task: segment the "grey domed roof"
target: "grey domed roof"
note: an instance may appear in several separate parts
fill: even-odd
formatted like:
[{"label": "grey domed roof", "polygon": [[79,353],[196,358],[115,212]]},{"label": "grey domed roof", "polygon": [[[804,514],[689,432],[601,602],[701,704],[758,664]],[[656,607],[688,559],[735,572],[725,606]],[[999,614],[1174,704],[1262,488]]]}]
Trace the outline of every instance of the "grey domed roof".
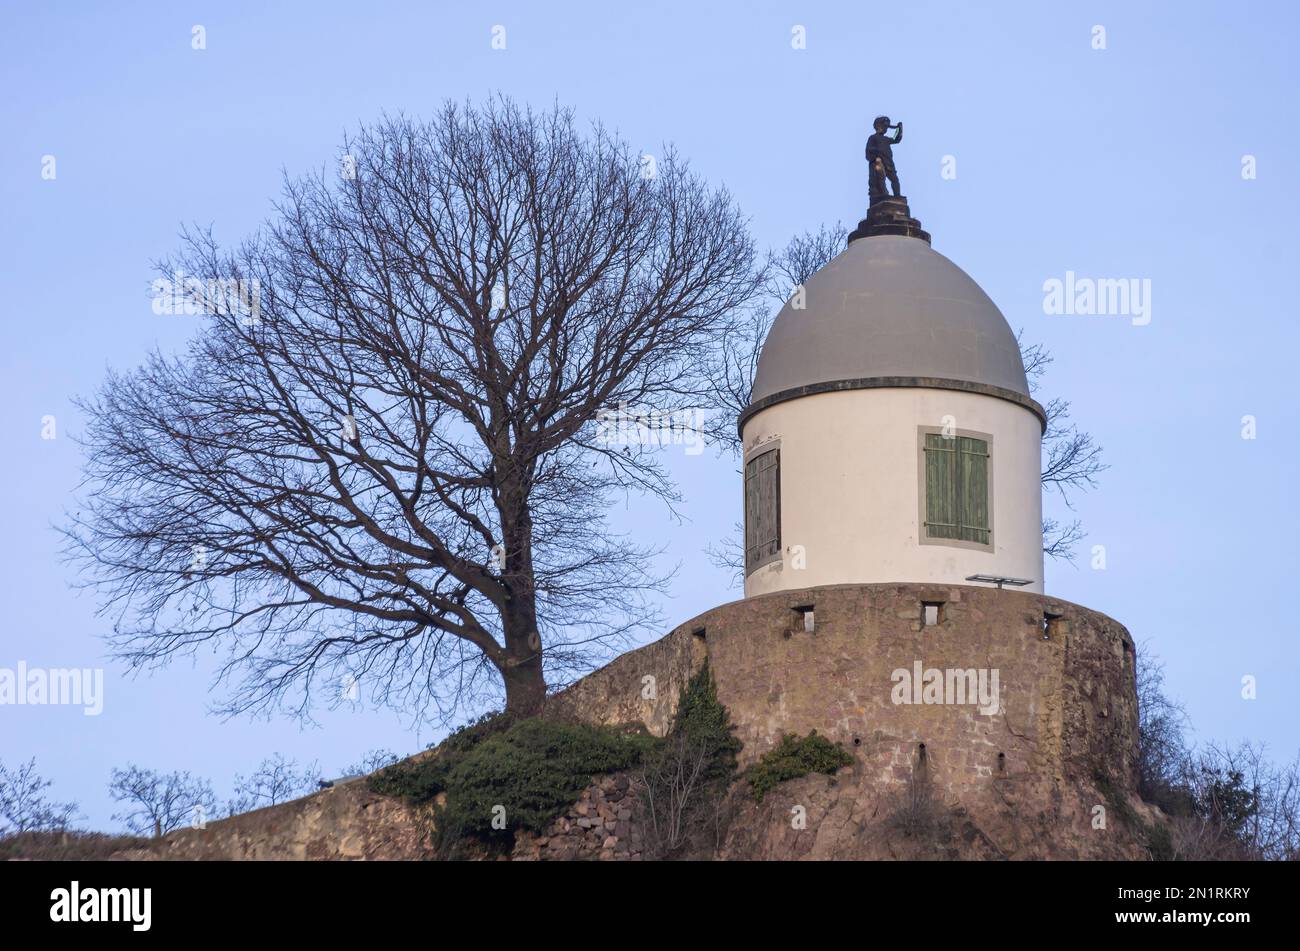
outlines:
[{"label": "grey domed roof", "polygon": [[885,235],[858,238],[805,284],[805,308],[797,311],[788,302],[781,310],[768,335],[756,371],[750,409],[808,392],[876,385],[907,385],[906,380],[923,380],[1002,395],[1042,412],[1031,399],[1017,339],[996,305],[967,274],[922,239]]}]

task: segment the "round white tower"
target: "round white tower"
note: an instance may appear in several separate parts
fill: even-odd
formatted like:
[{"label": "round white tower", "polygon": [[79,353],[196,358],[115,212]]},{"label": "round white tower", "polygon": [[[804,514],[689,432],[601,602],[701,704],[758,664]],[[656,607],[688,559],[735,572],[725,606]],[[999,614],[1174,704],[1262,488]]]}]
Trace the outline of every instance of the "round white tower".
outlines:
[{"label": "round white tower", "polygon": [[781,310],[765,341],[749,405],[739,420],[744,449],[746,597],[817,585],[901,582],[964,584],[974,575],[1025,580],[1028,591],[1043,591],[1040,462],[1044,411],[1031,397],[1016,337],[998,308],[966,273],[932,248],[902,199],[885,199],[850,237],[848,248],[816,273]]}]

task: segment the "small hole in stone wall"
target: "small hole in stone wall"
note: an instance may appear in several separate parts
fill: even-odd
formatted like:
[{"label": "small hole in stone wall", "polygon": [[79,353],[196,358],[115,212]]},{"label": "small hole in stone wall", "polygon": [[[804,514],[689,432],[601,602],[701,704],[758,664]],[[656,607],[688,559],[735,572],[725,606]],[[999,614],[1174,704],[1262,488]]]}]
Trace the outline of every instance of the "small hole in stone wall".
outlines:
[{"label": "small hole in stone wall", "polygon": [[919,761],[923,763],[926,759],[927,751],[925,743],[919,744],[917,752]]},{"label": "small hole in stone wall", "polygon": [[813,633],[815,630],[814,605],[813,604],[795,606],[793,610],[800,618],[803,631],[807,633]]},{"label": "small hole in stone wall", "polygon": [[856,736],[852,739],[855,746],[859,746],[861,743],[861,738]]},{"label": "small hole in stone wall", "polygon": [[997,759],[997,768],[999,773],[1004,773],[1006,768],[1006,762],[1005,753],[999,752]]},{"label": "small hole in stone wall", "polygon": [[1048,612],[1044,612],[1043,616],[1041,640],[1052,640],[1058,632],[1061,615]]},{"label": "small hole in stone wall", "polygon": [[706,638],[706,627],[698,627],[692,631],[692,636],[698,637],[702,639]]},{"label": "small hole in stone wall", "polygon": [[938,601],[922,601],[922,617],[923,625],[927,627],[941,624],[944,619],[944,602]]}]

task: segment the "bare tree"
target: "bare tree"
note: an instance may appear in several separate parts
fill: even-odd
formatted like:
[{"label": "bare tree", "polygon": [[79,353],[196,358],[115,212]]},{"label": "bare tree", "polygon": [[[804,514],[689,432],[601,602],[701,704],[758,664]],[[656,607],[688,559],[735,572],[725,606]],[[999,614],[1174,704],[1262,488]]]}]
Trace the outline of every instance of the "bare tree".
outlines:
[{"label": "bare tree", "polygon": [[361,760],[344,768],[341,775],[347,777],[362,775],[368,775],[398,762],[400,757],[388,749],[374,749],[367,752]]},{"label": "bare tree", "polygon": [[277,753],[272,757],[265,759],[248,778],[237,774],[234,786],[235,796],[226,806],[226,815],[234,815],[285,802],[315,791],[321,773],[314,763],[300,770],[297,761]]},{"label": "bare tree", "polygon": [[124,805],[123,811],[113,815],[113,819],[124,823],[134,835],[161,837],[184,825],[194,825],[214,817],[216,813],[216,800],[210,783],[187,772],[177,771],[164,774],[130,764],[125,770],[113,769],[108,792],[114,800]]},{"label": "bare tree", "polygon": [[[738,451],[740,444],[735,422],[751,402],[752,385],[762,347],[777,311],[793,291],[845,249],[846,229],[838,221],[834,227],[821,226],[817,231],[796,236],[783,250],[770,255],[764,288],[768,299],[751,307],[748,318],[731,326],[714,356],[712,401],[715,409],[707,435],[724,450]],[[1091,436],[1070,422],[1070,402],[1056,397],[1043,406],[1047,424],[1043,436],[1042,486],[1056,490],[1068,507],[1072,492],[1095,487],[1098,475],[1108,467],[1102,461],[1102,449]],[[1085,536],[1080,522],[1043,518],[1044,554],[1067,562],[1074,559],[1073,547]],[[737,525],[732,535],[707,550],[713,565],[731,570],[735,578],[743,581],[741,527]],[[1042,344],[1027,344],[1017,335],[1031,393],[1036,392],[1040,378],[1054,359]]]},{"label": "bare tree", "polygon": [[1146,800],[1160,805],[1168,812],[1185,811],[1191,807],[1182,787],[1190,752],[1185,736],[1189,726],[1189,719],[1182,704],[1170,698],[1164,689],[1164,667],[1147,644],[1143,643],[1136,652],[1135,672],[1139,727],[1137,758],[1138,793]]},{"label": "bare tree", "polygon": [[36,773],[34,758],[12,770],[0,763],[0,836],[16,835],[28,832],[65,830],[79,813],[77,803],[61,803],[50,801],[44,792],[53,784]]},{"label": "bare tree", "polygon": [[1252,845],[1265,859],[1285,861],[1300,861],[1300,751],[1286,765],[1274,766],[1265,758],[1263,745],[1251,745],[1247,775],[1259,797],[1259,810],[1248,831]]},{"label": "bare tree", "polygon": [[367,685],[372,700],[445,720],[504,691],[508,714],[537,711],[548,686],[600,661],[632,631],[657,619],[644,597],[663,583],[646,568],[650,551],[610,532],[602,517],[613,493],[643,490],[672,504],[676,491],[649,446],[619,444],[602,425],[602,412],[628,405],[670,411],[702,404],[705,358],[763,281],[744,220],[725,191],[710,191],[670,149],[647,177],[625,144],[599,126],[585,137],[560,107],[540,114],[499,99],[481,108],[447,105],[430,123],[388,118],[344,143],[343,174],[287,181],[273,221],[231,253],[221,251],[208,233],[186,233],[182,252],[160,271],[192,275],[187,287],[209,312],[203,331],[182,358],[155,355],[136,372],[112,374],[97,396],[85,401],[88,498],[68,530],[71,550],[115,617],[113,648],[136,666],[158,664],[201,647],[225,648],[221,678],[236,680],[227,713],[288,707],[306,717],[318,684],[344,678]]},{"label": "bare tree", "polygon": [[727,791],[736,772],[736,755],[741,747],[725,707],[717,701],[716,684],[707,663],[682,690],[673,723],[661,747],[633,777],[634,787],[644,808],[647,853],[656,858],[668,858],[697,849],[714,850],[718,849],[729,817]]},{"label": "bare tree", "polygon": [[1182,704],[1165,694],[1163,666],[1144,644],[1138,651],[1136,672],[1139,725],[1137,761],[1138,791],[1144,800],[1158,805],[1168,817],[1173,858],[1201,860],[1295,860],[1300,857],[1300,755],[1282,767],[1271,762],[1262,743],[1243,742],[1234,748],[1211,742],[1197,749],[1186,740],[1191,724]]},{"label": "bare tree", "polygon": [[1277,766],[1269,758],[1263,743],[1244,742],[1234,747],[1210,743],[1195,759],[1188,779],[1199,807],[1198,818],[1215,826],[1224,837],[1231,837],[1251,859],[1290,861],[1300,859],[1300,756],[1285,765]]},{"label": "bare tree", "polygon": [[720,798],[720,790],[706,790],[713,753],[703,744],[686,735],[675,735],[668,738],[664,750],[645,769],[634,777],[635,787],[645,806],[649,850],[654,857],[661,858],[676,854],[699,830],[701,800]]}]

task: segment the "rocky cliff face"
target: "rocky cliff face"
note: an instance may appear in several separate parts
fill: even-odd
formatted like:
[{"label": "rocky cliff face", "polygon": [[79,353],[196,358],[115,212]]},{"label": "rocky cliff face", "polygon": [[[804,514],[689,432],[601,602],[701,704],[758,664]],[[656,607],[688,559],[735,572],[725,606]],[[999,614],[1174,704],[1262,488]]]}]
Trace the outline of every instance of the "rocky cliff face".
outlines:
[{"label": "rocky cliff face", "polygon": [[[784,783],[758,804],[739,783],[728,798],[709,856],[723,859],[1056,858],[1142,858],[1139,824],[1151,815],[1134,795],[1137,718],[1133,643],[1124,627],[1094,611],[1039,595],[985,588],[875,585],[826,587],[753,598],[715,608],[644,648],[630,652],[553,698],[548,714],[610,725],[639,721],[660,736],[669,728],[681,688],[707,659],[743,745],[741,767],[751,764],[788,733],[817,731],[848,749],[854,762],[833,776],[811,775]],[[428,817],[356,781],[291,803],[171,835],[147,852],[151,858],[429,858]],[[512,857],[524,859],[636,859],[645,855],[644,815],[628,777],[595,777],[580,801],[540,836],[519,835]]]}]

